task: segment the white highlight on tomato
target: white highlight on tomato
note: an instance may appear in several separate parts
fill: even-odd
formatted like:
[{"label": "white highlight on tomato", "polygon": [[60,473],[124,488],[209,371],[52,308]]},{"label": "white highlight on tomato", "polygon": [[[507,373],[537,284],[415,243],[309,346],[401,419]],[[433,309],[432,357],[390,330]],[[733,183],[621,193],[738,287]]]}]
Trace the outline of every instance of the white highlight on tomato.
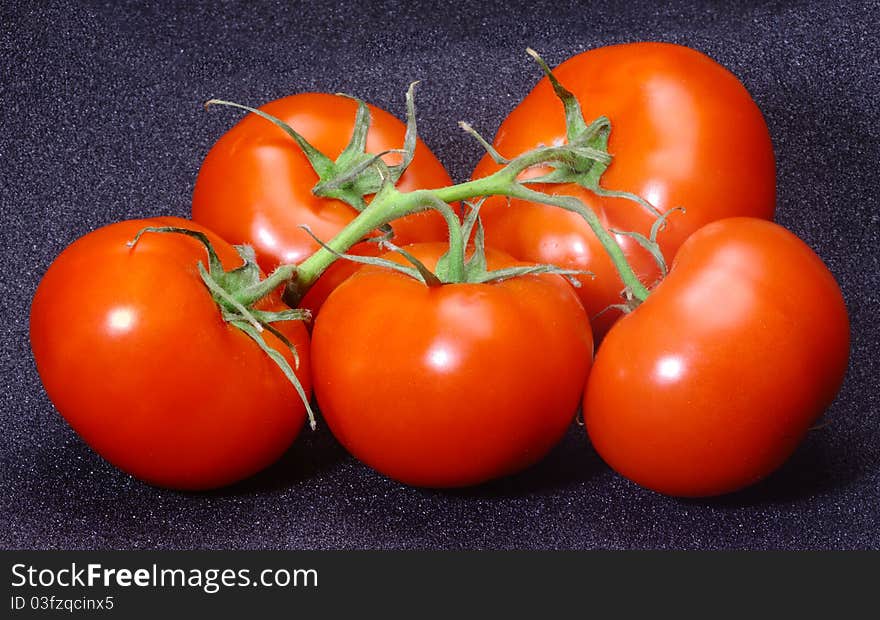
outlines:
[{"label": "white highlight on tomato", "polygon": [[682,375],[683,365],[681,359],[677,357],[665,357],[660,359],[657,365],[657,371],[658,375],[666,379],[673,380],[678,378]]},{"label": "white highlight on tomato", "polygon": [[256,230],[257,237],[262,244],[269,248],[274,249],[278,247],[278,241],[267,226],[259,226]]},{"label": "white highlight on tomato", "polygon": [[123,333],[129,331],[134,324],[136,317],[135,311],[129,307],[123,306],[112,309],[108,314],[107,319],[107,325],[110,331],[118,333]]},{"label": "white highlight on tomato", "polygon": [[447,369],[450,365],[452,361],[452,355],[449,350],[441,346],[436,346],[428,351],[428,358],[430,365],[438,369]]}]

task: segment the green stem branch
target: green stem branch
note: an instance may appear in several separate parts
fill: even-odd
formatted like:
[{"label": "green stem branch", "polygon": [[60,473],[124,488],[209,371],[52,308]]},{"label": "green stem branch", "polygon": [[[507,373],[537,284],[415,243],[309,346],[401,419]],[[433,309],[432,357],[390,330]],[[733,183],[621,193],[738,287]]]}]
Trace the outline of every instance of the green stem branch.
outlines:
[{"label": "green stem branch", "polygon": [[448,242],[449,248],[446,260],[441,259],[445,264],[446,274],[446,282],[460,283],[465,281],[465,261],[466,247],[468,240],[464,238],[460,219],[454,210],[445,202],[436,197],[431,191],[423,193],[427,202],[427,206],[438,211],[446,222],[448,230]]},{"label": "green stem branch", "polygon": [[335,236],[298,266],[296,276],[291,282],[285,295],[286,301],[292,305],[299,301],[308,289],[337,257],[368,236],[375,230],[401,217],[432,208],[439,210],[449,224],[451,252],[463,252],[467,240],[455,237],[456,227],[450,218],[455,216],[451,209],[438,209],[438,203],[452,203],[484,196],[507,196],[559,207],[578,213],[585,219],[611,257],[623,282],[636,300],[642,301],[650,294],[632,270],[615,237],[604,228],[595,213],[576,197],[548,195],[526,187],[516,179],[520,174],[531,167],[569,161],[572,156],[572,148],[564,147],[541,147],[518,156],[492,175],[458,184],[432,190],[419,190],[403,193],[388,185],[376,194],[368,206]]},{"label": "green stem branch", "polygon": [[583,217],[596,235],[611,259],[621,279],[634,298],[640,302],[644,301],[649,295],[649,290],[639,279],[629,264],[622,249],[613,235],[603,226],[595,212],[574,196],[565,196],[549,195],[518,185],[511,189],[510,197],[556,206],[577,213]]}]

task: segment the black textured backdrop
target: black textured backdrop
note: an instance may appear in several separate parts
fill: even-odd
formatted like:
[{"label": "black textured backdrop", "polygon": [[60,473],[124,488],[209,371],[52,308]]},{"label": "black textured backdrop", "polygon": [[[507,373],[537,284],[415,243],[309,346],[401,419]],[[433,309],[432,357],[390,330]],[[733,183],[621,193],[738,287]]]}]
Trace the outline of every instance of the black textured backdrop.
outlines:
[{"label": "black textured backdrop", "polygon": [[[648,6],[635,2],[533,3],[516,10],[512,3],[374,2],[368,4],[212,2],[147,5],[129,2],[28,5],[3,0],[0,18],[0,185],[2,193],[2,339],[0,548],[880,548],[880,440],[877,345],[880,129],[880,47],[876,28],[880,10],[876,2],[695,2]],[[778,157],[778,218],[818,251],[841,282],[851,313],[854,338],[849,376],[823,427],[813,432],[783,470],[743,493],[709,501],[678,501],[643,490],[608,471],[576,427],[544,462],[519,476],[467,491],[438,492],[407,488],[383,478],[349,458],[326,431],[304,432],[282,462],[243,484],[209,494],[186,494],[153,489],[113,469],[89,450],[56,414],[41,388],[26,339],[29,303],[39,278],[57,253],[82,234],[117,219],[166,214],[187,215],[196,172],[207,149],[239,116],[224,110],[203,111],[201,103],[213,95],[257,105],[294,91],[349,91],[401,116],[405,88],[412,79],[423,79],[418,99],[421,134],[458,180],[464,180],[480,155],[480,148],[456,128],[455,120],[466,119],[489,135],[540,75],[523,50],[533,45],[553,64],[590,47],[633,40],[662,40],[686,44],[708,53],[740,76],[766,115]]]}]

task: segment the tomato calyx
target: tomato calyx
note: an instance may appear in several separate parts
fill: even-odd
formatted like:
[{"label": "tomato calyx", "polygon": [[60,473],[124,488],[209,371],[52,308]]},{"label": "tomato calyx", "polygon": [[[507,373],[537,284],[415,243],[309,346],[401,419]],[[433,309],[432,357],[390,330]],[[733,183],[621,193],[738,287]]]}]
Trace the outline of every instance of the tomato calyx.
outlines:
[{"label": "tomato calyx", "polygon": [[[643,198],[631,192],[607,189],[600,185],[601,178],[613,159],[608,150],[608,142],[612,129],[611,121],[606,116],[601,116],[587,123],[577,97],[563,86],[543,59],[534,49],[527,48],[527,52],[535,61],[548,79],[557,97],[563,105],[566,125],[566,143],[562,156],[542,163],[552,170],[542,175],[520,180],[523,185],[575,183],[587,189],[598,196],[622,198],[636,203],[656,217],[661,217],[660,211]],[[492,159],[500,165],[507,165],[512,161],[504,157],[486,140],[466,123],[460,123],[461,127],[478,140]]]},{"label": "tomato calyx", "polygon": [[[509,267],[490,271],[487,266],[484,231],[479,214],[483,199],[475,203],[465,202],[467,214],[457,233],[450,227],[450,238],[457,236],[461,239],[462,243],[450,243],[450,248],[438,261],[436,270],[438,279],[444,283],[490,283],[517,277],[547,273],[563,276],[576,287],[581,285],[575,276],[595,275],[587,271],[567,269],[550,264],[537,264]],[[473,251],[467,257],[466,246],[473,235]]]},{"label": "tomato calyx", "polygon": [[[417,82],[411,82],[406,94],[407,122],[403,146],[399,149],[392,149],[377,153],[366,153],[367,136],[371,123],[371,116],[368,106],[363,100],[341,93],[336,94],[354,100],[358,105],[351,137],[348,144],[335,161],[319,151],[292,127],[280,119],[259,109],[232,102],[216,99],[206,102],[205,106],[222,105],[242,109],[255,114],[271,122],[294,140],[308,160],[319,180],[311,190],[316,196],[341,200],[359,212],[363,211],[367,205],[366,197],[374,195],[385,186],[396,184],[413,159],[417,143],[417,130],[415,113],[414,92]],[[393,165],[386,163],[384,157],[395,152],[401,156],[401,161]]]},{"label": "tomato calyx", "polygon": [[299,355],[294,344],[272,324],[283,321],[309,321],[312,313],[303,309],[291,309],[280,311],[267,311],[254,307],[256,303],[269,295],[282,284],[290,280],[296,269],[296,265],[282,265],[263,279],[252,247],[244,245],[233,246],[243,261],[243,265],[226,272],[209,238],[202,232],[179,227],[145,227],[127,244],[133,251],[145,233],[180,234],[196,239],[205,247],[208,257],[208,267],[200,261],[197,266],[200,277],[220,310],[223,320],[244,333],[276,364],[297,392],[307,411],[311,428],[316,429],[316,420],[304,388],[285,357],[278,351],[267,344],[263,336],[263,332],[269,332],[281,341],[291,352],[295,367],[299,368]]},{"label": "tomato calyx", "polygon": [[530,183],[553,182],[575,182],[589,190],[598,196],[623,198],[633,201],[656,217],[661,217],[660,211],[643,198],[634,193],[604,188],[600,184],[601,178],[611,162],[612,157],[608,150],[608,142],[612,129],[610,120],[602,115],[587,125],[580,104],[576,96],[568,90],[560,83],[546,63],[534,49],[527,48],[527,53],[534,59],[550,82],[555,94],[563,104],[566,122],[566,135],[568,143],[574,145],[584,144],[584,147],[606,155],[608,159],[599,159],[590,167],[582,171],[576,167],[568,170],[557,168],[553,173],[525,181]]}]

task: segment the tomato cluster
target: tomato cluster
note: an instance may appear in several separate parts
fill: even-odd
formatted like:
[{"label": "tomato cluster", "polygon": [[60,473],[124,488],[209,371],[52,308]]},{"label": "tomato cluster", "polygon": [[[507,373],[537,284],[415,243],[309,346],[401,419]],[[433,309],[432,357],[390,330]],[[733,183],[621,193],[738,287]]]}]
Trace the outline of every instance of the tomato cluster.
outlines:
[{"label": "tomato cluster", "polygon": [[[113,464],[148,483],[184,489],[213,488],[245,478],[276,460],[293,442],[310,412],[311,385],[321,414],[340,443],[365,464],[406,484],[435,487],[472,485],[516,472],[538,461],[561,439],[581,406],[590,443],[613,469],[644,487],[675,496],[709,496],[738,490],[768,475],[788,457],[840,388],[848,362],[849,325],[844,301],[833,276],[808,246],[771,220],[775,210],[775,163],[769,133],[757,106],[737,78],[706,56],[680,45],[641,43],[599,48],[571,58],[545,77],[507,118],[468,183],[454,186],[439,160],[415,136],[413,118],[406,125],[386,112],[341,95],[301,94],[274,101],[248,115],[216,143],[202,164],[193,195],[192,221],[170,218],[121,222],[85,235],[55,259],[36,291],[31,312],[32,349],[47,392],[61,414],[89,445]],[[559,207],[574,199],[597,217]],[[300,319],[308,310],[315,314],[311,334]],[[462,213],[446,204],[471,199]],[[604,122],[587,126],[573,112]]]}]

